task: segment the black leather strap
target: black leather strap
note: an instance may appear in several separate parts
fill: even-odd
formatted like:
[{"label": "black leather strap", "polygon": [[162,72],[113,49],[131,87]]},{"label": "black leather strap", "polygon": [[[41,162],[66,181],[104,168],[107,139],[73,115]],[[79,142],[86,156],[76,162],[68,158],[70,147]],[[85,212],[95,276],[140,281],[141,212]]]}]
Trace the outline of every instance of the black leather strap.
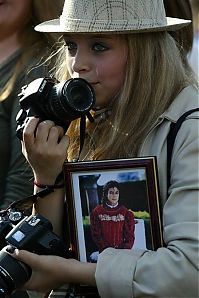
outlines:
[{"label": "black leather strap", "polygon": [[199,108],[195,108],[186,112],[178,119],[176,123],[171,123],[169,133],[167,137],[167,194],[171,183],[170,180],[171,162],[173,148],[177,134],[182,124],[186,119],[189,115],[197,111],[199,111]]}]

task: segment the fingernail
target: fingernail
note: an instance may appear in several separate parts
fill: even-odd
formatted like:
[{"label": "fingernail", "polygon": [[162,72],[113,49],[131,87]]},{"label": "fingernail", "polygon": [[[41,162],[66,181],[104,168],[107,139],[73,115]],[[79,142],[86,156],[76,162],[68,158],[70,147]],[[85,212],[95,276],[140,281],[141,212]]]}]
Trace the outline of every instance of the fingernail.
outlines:
[{"label": "fingernail", "polygon": [[13,254],[16,248],[13,246],[9,245],[6,249],[7,252],[11,254]]}]

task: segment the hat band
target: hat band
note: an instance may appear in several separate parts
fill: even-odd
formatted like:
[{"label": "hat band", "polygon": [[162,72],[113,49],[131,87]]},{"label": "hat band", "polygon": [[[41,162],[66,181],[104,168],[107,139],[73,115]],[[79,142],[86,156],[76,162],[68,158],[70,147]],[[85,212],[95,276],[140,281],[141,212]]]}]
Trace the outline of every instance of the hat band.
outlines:
[{"label": "hat band", "polygon": [[67,18],[61,14],[60,19],[60,27],[63,32],[102,32],[127,31],[140,30],[156,28],[161,28],[167,26],[167,21],[166,17],[162,20],[146,19],[130,21],[126,20],[95,20],[97,19],[92,20],[88,20],[76,19]]}]

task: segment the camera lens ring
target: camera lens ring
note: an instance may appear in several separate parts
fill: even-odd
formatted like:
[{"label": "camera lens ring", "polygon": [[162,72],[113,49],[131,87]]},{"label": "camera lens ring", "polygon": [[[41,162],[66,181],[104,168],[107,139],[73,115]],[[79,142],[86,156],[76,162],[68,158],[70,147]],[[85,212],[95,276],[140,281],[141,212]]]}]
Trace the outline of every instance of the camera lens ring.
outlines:
[{"label": "camera lens ring", "polygon": [[64,81],[56,85],[51,92],[51,95],[49,99],[49,103],[51,112],[51,116],[53,113],[59,119],[71,121],[80,117],[85,114],[91,109],[94,104],[95,100],[95,95],[92,87],[86,80],[79,78],[71,79],[67,81]]},{"label": "camera lens ring", "polygon": [[[85,111],[89,111],[93,104],[93,100],[94,96],[93,90],[90,84],[89,84],[83,79],[79,79],[81,78],[77,79],[72,79],[68,84],[68,94],[67,98],[70,106],[72,108],[76,111],[85,113]],[[85,100],[86,98],[87,100],[87,101]]]}]

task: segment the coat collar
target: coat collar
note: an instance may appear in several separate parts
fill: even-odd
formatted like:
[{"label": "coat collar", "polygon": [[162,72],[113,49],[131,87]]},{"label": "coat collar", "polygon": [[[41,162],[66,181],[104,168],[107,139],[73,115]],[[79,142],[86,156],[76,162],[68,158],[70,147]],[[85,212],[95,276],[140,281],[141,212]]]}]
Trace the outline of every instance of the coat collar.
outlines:
[{"label": "coat collar", "polygon": [[182,114],[183,114],[187,111],[199,107],[199,97],[198,88],[195,86],[190,86],[186,87],[182,90],[171,104],[167,110],[160,116],[161,119],[165,118],[171,121],[172,122],[176,122]]}]

